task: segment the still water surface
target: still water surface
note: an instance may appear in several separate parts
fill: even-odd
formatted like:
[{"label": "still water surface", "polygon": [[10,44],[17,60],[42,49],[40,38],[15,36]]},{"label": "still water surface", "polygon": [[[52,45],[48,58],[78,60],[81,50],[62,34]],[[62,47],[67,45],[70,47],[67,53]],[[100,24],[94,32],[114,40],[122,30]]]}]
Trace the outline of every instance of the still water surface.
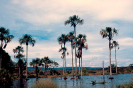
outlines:
[{"label": "still water surface", "polygon": [[[110,76],[109,75],[105,75],[105,79],[106,83],[104,84],[97,84],[93,85],[92,86],[91,81],[95,81],[96,79],[96,82],[102,82],[103,80],[102,75],[95,75],[87,76],[83,76],[83,80],[80,79],[76,80],[70,80],[71,77],[66,77],[69,79],[65,80],[58,80],[62,78],[58,77],[52,78],[50,79],[57,83],[58,87],[61,88],[116,88],[116,85],[125,84],[129,83],[133,78],[133,74],[119,74],[117,75],[113,75],[114,79],[112,80],[109,79]],[[30,79],[26,82],[22,82],[24,83],[20,85],[19,83],[20,81],[18,80],[14,81],[13,84],[13,88],[31,88],[32,85],[37,82],[36,78],[28,78]],[[37,80],[43,79],[45,78],[40,78]]]}]

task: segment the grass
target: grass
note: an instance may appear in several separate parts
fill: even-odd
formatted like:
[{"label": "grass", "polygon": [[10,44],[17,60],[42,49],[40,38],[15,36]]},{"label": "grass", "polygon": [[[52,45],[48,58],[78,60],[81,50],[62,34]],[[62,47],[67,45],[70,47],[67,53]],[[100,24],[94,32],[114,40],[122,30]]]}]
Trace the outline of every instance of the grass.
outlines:
[{"label": "grass", "polygon": [[30,87],[32,88],[58,88],[56,83],[53,81],[49,79],[42,79],[40,80],[39,80],[34,84]]}]

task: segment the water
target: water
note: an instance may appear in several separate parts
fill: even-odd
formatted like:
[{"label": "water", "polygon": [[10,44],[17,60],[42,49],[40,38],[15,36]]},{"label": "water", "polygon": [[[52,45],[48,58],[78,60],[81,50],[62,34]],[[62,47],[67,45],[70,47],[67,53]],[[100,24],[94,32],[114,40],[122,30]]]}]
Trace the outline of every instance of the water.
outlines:
[{"label": "water", "polygon": [[[105,75],[105,79],[106,83],[104,84],[97,84],[93,85],[92,86],[91,81],[95,81],[96,79],[96,82],[101,82],[103,81],[102,77],[104,76],[100,75],[95,75],[87,76],[83,76],[83,80],[80,79],[76,80],[70,80],[71,77],[66,77],[69,79],[65,80],[60,80],[59,81],[60,77],[51,78],[51,80],[55,81],[57,84],[59,88],[116,88],[116,85],[126,84],[130,82],[131,80],[132,77],[133,79],[133,74],[119,74],[117,75],[113,75],[114,79],[112,80],[109,79],[110,76],[109,75]],[[21,88],[30,88],[32,84],[36,83],[36,78],[30,78],[28,81],[23,83],[25,85]],[[17,80],[13,82],[14,87],[12,88],[19,88],[16,86],[19,86],[19,81]],[[43,79],[45,78],[40,78],[37,80]]]}]

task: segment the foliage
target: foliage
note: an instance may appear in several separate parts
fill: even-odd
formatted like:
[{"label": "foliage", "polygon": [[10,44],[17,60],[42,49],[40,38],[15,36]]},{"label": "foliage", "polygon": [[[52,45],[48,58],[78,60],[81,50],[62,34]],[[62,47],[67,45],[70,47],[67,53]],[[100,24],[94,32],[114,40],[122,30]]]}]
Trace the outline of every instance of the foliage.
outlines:
[{"label": "foliage", "polygon": [[9,29],[4,29],[6,28],[2,27],[0,29],[0,39],[2,43],[1,47],[2,46],[1,48],[4,49],[6,48],[7,44],[8,43],[15,37],[13,35],[9,35],[10,31]]},{"label": "foliage", "polygon": [[43,80],[38,80],[37,83],[36,83],[31,86],[31,88],[58,88],[56,83],[49,79],[41,79]]},{"label": "foliage", "polygon": [[0,84],[1,88],[9,88],[11,85],[11,75],[9,71],[10,70],[2,69],[0,73]]},{"label": "foliage", "polygon": [[39,73],[39,75],[44,75],[44,72],[41,70]]},{"label": "foliage", "polygon": [[86,68],[84,67],[82,67],[82,70],[85,74],[86,72]]},{"label": "foliage", "polygon": [[39,71],[38,66],[42,65],[41,62],[40,58],[35,58],[37,59],[32,59],[32,62],[30,62],[30,66],[31,66],[35,67],[36,71],[36,75],[38,78],[38,73]]},{"label": "foliage", "polygon": [[70,24],[72,25],[70,26],[76,27],[77,24],[83,24],[83,18],[81,21],[80,18],[78,16],[74,15],[72,16],[71,17],[70,15],[69,20],[65,21],[65,25]]},{"label": "foliage", "polygon": [[50,75],[54,75],[52,74],[56,75],[54,74],[60,75],[60,73],[58,73],[58,71],[54,69],[51,69],[50,71]]},{"label": "foliage", "polygon": [[11,73],[13,73],[14,69],[13,61],[11,59],[8,53],[7,54],[5,50],[2,50],[2,55],[3,53],[2,58],[2,68],[6,69],[7,70]]},{"label": "foliage", "polygon": [[18,60],[17,66],[18,64],[20,71],[19,69],[20,73],[19,71],[20,74],[19,75],[20,79],[23,75],[22,73],[25,68],[26,64],[25,62],[24,64],[24,58],[23,60],[24,55],[20,53],[23,53],[24,52],[23,47],[19,46],[17,46],[14,50],[13,48],[13,52],[18,54],[15,56],[14,54],[14,58],[17,58]]}]

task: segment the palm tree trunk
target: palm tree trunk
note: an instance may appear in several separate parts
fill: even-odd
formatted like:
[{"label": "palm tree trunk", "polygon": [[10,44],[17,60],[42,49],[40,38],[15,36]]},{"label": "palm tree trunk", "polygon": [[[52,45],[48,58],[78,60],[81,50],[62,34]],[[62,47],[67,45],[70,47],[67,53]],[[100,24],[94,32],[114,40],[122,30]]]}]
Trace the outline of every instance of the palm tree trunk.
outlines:
[{"label": "palm tree trunk", "polygon": [[28,53],[28,45],[26,45],[26,80],[28,76],[27,75],[27,67],[28,63],[27,65]]},{"label": "palm tree trunk", "polygon": [[[65,77],[63,78],[66,78],[66,51],[64,51],[64,55],[65,67]],[[65,47],[65,42],[64,44],[64,49]]]},{"label": "palm tree trunk", "polygon": [[[77,65],[76,52],[76,42],[75,44],[75,60],[76,72],[76,79],[77,77]],[[76,27],[74,26],[75,38],[75,42],[76,40]]]},{"label": "palm tree trunk", "polygon": [[66,77],[66,51],[65,53],[65,79]]},{"label": "palm tree trunk", "polygon": [[63,59],[63,77],[64,75],[64,57]]},{"label": "palm tree trunk", "polygon": [[116,75],[117,73],[117,65],[116,54],[116,46],[115,48],[115,56],[116,68]]},{"label": "palm tree trunk", "polygon": [[72,43],[71,41],[71,46],[72,58],[72,73],[74,79],[74,77],[73,66],[73,52]]},{"label": "palm tree trunk", "polygon": [[79,77],[80,75],[80,56],[79,58]]},{"label": "palm tree trunk", "polygon": [[111,40],[109,38],[109,58],[110,70],[110,77],[112,77],[112,73],[111,64]]},{"label": "palm tree trunk", "polygon": [[[19,79],[20,77],[20,56],[19,58]],[[18,53],[19,55],[20,53],[20,48]]]},{"label": "palm tree trunk", "polygon": [[82,47],[81,49],[81,80],[82,78]]},{"label": "palm tree trunk", "polygon": [[21,78],[20,75],[20,65],[19,68],[19,78]]},{"label": "palm tree trunk", "polygon": [[2,68],[2,51],[3,41],[1,40],[0,53],[0,72]]}]

